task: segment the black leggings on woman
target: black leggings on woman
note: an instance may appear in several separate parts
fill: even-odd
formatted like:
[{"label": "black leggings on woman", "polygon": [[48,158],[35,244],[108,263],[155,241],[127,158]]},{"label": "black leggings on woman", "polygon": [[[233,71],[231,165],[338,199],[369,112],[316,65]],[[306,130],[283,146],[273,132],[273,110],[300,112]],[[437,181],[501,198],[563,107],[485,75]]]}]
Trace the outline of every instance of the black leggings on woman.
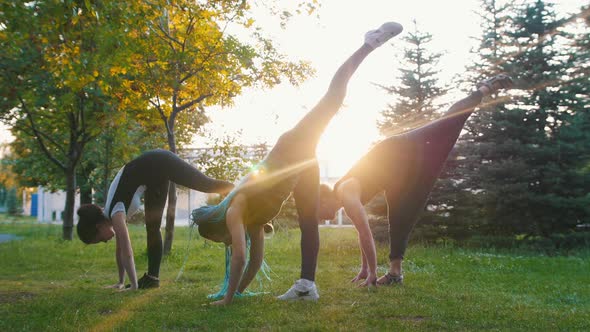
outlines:
[{"label": "black leggings on woman", "polygon": [[394,140],[401,140],[400,144],[409,144],[412,161],[408,175],[404,181],[392,183],[384,188],[388,206],[389,231],[390,239],[390,260],[403,258],[411,232],[421,212],[423,211],[429,195],[450,152],[455,144],[466,121],[476,107],[481,101],[483,96],[481,92],[475,91],[465,98],[452,105],[443,118],[430,124],[390,138]]},{"label": "black leggings on woman", "polygon": [[175,154],[167,150],[159,149],[148,151],[126,164],[107,211],[111,211],[117,202],[122,202],[128,210],[135,193],[140,186],[145,185],[144,199],[145,211],[145,220],[147,235],[148,269],[148,274],[155,277],[159,277],[160,264],[162,256],[162,238],[160,229],[170,181],[182,186],[205,193],[227,192],[233,187],[232,183],[211,178],[205,175]]}]

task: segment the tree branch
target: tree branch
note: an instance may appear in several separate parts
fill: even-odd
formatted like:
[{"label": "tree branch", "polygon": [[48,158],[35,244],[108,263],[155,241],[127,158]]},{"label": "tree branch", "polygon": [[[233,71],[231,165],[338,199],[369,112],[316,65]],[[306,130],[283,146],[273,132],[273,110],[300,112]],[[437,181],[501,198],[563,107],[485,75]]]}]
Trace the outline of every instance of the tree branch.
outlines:
[{"label": "tree branch", "polygon": [[165,115],[163,110],[159,102],[159,97],[158,99],[158,103],[156,103],[151,100],[149,101],[157,110],[159,114],[165,125],[167,133],[170,135],[171,134],[171,130],[168,123],[168,119]]},{"label": "tree branch", "polygon": [[42,137],[37,129],[33,120],[33,116],[20,95],[18,97],[30,123],[32,129],[37,142],[38,142],[41,149],[48,158],[61,169],[65,171],[66,167],[56,158],[50,153],[45,144]]},{"label": "tree branch", "polygon": [[192,100],[192,101],[185,103],[182,105],[174,109],[174,113],[178,113],[182,111],[199,103],[205,99],[212,96],[212,94],[204,94],[197,98]]}]

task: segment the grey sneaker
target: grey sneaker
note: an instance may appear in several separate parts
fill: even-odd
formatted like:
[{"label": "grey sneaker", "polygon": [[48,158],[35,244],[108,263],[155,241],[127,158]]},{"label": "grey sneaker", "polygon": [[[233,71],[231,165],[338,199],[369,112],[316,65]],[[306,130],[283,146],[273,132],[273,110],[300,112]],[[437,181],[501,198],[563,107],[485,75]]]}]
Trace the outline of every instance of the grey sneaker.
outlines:
[{"label": "grey sneaker", "polygon": [[369,31],[365,34],[365,43],[372,47],[372,48],[376,48],[382,45],[390,39],[397,35],[403,31],[403,26],[396,22],[387,22],[380,26],[378,29]]},{"label": "grey sneaker", "polygon": [[312,301],[317,301],[319,298],[319,296],[315,282],[307,280],[299,279],[295,283],[287,292],[282,295],[278,296],[277,299],[287,301],[303,300]]},{"label": "grey sneaker", "polygon": [[388,286],[396,284],[400,284],[399,285],[403,284],[403,278],[404,280],[403,274],[398,275],[394,275],[389,272],[387,272],[381,282],[376,283],[381,286]]}]

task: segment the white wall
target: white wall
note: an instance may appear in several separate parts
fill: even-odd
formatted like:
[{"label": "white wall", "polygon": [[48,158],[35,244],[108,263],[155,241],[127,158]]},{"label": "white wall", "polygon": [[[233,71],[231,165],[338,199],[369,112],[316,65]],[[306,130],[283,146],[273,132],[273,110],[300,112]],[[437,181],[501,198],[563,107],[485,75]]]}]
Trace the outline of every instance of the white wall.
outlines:
[{"label": "white wall", "polygon": [[[38,215],[37,220],[40,222],[63,222],[61,215],[65,206],[66,193],[62,191],[52,192],[48,191],[42,187],[38,187]],[[189,190],[177,190],[176,225],[189,225],[189,212],[198,207],[206,204],[207,194],[191,190],[189,195]],[[77,210],[80,204],[78,193],[75,200],[75,206],[74,211]],[[164,213],[164,217],[161,225],[165,224],[166,207]],[[74,216],[74,225],[78,222],[76,213]],[[30,214],[30,206],[29,211]]]},{"label": "white wall", "polygon": [[[37,220],[40,222],[63,222],[62,215],[64,210],[66,197],[66,193],[63,191],[51,192],[40,186],[37,191],[38,195],[38,213]],[[79,195],[76,195],[75,202],[75,211],[79,206]],[[75,222],[77,221],[75,217]]]}]

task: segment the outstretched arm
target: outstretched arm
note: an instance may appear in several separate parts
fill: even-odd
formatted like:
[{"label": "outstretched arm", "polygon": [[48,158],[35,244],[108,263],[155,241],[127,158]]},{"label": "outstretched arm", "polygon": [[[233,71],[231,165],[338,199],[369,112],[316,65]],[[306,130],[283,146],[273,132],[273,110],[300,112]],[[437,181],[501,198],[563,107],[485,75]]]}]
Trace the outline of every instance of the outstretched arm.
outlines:
[{"label": "outstretched arm", "polygon": [[262,225],[253,225],[248,227],[248,233],[250,237],[251,245],[250,243],[249,259],[247,267],[241,280],[238,288],[238,292],[242,293],[248,286],[255,277],[259,270],[262,264],[264,255],[264,233]]},{"label": "outstretched arm", "polygon": [[367,276],[365,280],[360,286],[370,286],[376,284],[376,273],[377,267],[376,250],[373,237],[368,222],[368,217],[361,201],[361,185],[357,180],[353,178],[342,183],[338,189],[338,195],[342,203],[347,214],[351,219],[358,233],[358,238],[363,260],[362,267],[366,267]]},{"label": "outstretched arm", "polygon": [[119,281],[124,278],[124,271],[128,275],[131,286],[131,289],[137,289],[138,287],[133,252],[129,235],[125,220],[125,214],[122,212],[117,212],[112,218],[113,227],[116,237],[116,251],[118,256],[117,262],[119,270]]},{"label": "outstretched arm", "polygon": [[246,209],[246,197],[242,194],[237,194],[233,199],[226,215],[226,221],[229,232],[231,236],[232,244],[232,254],[231,258],[229,283],[226,295],[223,299],[213,302],[212,305],[225,305],[231,303],[242,277],[246,260],[246,249],[245,228],[243,222],[243,215]]}]

